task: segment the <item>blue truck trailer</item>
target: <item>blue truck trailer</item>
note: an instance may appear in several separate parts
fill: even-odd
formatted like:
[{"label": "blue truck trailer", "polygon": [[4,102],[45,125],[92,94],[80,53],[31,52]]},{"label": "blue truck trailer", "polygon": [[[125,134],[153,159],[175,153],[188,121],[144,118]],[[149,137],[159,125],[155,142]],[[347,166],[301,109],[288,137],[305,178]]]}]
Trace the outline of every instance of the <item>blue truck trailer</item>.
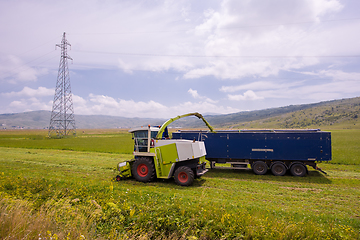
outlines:
[{"label": "blue truck trailer", "polygon": [[223,168],[238,169],[248,169],[249,165],[254,173],[260,175],[266,174],[270,170],[274,175],[279,176],[285,175],[288,170],[294,176],[305,176],[307,173],[307,165],[324,173],[321,169],[316,166],[317,162],[330,161],[332,156],[331,147],[331,133],[322,131],[318,129],[311,130],[227,130],[214,132],[206,131],[187,131],[181,130],[172,133],[172,139],[184,139],[200,141],[204,141],[207,153],[206,158],[210,163],[210,168],[221,168],[218,166],[226,164]]}]

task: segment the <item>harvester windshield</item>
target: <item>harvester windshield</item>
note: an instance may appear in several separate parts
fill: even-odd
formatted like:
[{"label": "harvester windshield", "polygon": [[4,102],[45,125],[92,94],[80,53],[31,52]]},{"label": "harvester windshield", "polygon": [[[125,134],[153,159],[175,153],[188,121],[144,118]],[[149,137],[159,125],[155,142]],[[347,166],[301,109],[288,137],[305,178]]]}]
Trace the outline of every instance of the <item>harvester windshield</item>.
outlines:
[{"label": "harvester windshield", "polygon": [[145,127],[140,127],[142,128],[135,128],[128,131],[132,133],[132,137],[134,140],[134,151],[137,152],[147,152],[148,150],[148,135],[150,131],[150,139],[154,139],[156,136],[159,130],[159,128],[157,127],[150,127],[149,129]]}]

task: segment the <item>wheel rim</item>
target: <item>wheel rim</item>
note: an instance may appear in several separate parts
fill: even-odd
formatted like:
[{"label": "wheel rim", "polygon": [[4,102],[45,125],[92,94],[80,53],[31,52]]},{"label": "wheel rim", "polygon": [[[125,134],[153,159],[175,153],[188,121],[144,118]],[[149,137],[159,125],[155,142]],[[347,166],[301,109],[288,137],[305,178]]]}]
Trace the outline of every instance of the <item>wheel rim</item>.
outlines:
[{"label": "wheel rim", "polygon": [[266,163],[262,162],[256,162],[253,169],[256,174],[262,175],[266,173],[267,171],[267,167]]},{"label": "wheel rim", "polygon": [[140,164],[137,168],[137,174],[142,177],[148,176],[147,175],[149,171],[148,166],[145,164]]},{"label": "wheel rim", "polygon": [[265,167],[261,164],[257,164],[256,169],[257,171],[262,173],[263,171],[264,173]]},{"label": "wheel rim", "polygon": [[274,167],[274,172],[278,174],[282,174],[284,171],[284,167],[283,166],[279,164],[279,165],[274,166],[273,169]]},{"label": "wheel rim", "polygon": [[186,183],[188,180],[188,174],[184,172],[181,172],[178,174],[178,178],[179,182],[184,183]]},{"label": "wheel rim", "polygon": [[294,166],[294,170],[293,170],[296,175],[299,175],[303,174],[303,170],[301,166]]}]

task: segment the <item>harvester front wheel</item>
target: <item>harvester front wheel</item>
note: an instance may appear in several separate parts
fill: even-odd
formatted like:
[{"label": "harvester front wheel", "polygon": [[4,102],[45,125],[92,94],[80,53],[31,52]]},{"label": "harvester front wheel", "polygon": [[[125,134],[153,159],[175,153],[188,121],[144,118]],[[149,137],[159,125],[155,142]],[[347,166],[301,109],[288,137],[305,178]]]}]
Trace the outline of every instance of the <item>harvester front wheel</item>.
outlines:
[{"label": "harvester front wheel", "polygon": [[132,174],[136,180],[143,182],[148,182],[152,181],[155,177],[155,167],[152,159],[143,157],[140,157],[140,158],[136,160],[132,166]]},{"label": "harvester front wheel", "polygon": [[190,168],[186,166],[181,166],[175,171],[174,176],[174,177],[176,184],[183,186],[188,186],[192,185],[192,184],[194,180],[194,173],[191,168]]}]

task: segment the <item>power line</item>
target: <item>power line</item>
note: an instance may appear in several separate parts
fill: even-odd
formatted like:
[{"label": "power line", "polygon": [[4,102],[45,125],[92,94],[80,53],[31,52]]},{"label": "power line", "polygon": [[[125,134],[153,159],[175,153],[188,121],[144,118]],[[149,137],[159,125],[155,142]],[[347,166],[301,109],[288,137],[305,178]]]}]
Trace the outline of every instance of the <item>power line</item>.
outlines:
[{"label": "power line", "polygon": [[360,57],[360,55],[322,55],[324,56],[316,55],[311,55],[303,56],[299,55],[289,56],[282,55],[274,56],[268,56],[262,55],[256,56],[242,55],[244,56],[238,55],[211,55],[213,56],[205,55],[194,55],[172,54],[155,54],[137,53],[115,52],[109,52],[91,51],[77,50],[73,50],[73,52],[85,53],[96,54],[101,54],[122,55],[135,56],[156,57],[177,57],[198,58],[356,58]]},{"label": "power line", "polygon": [[[56,38],[54,38],[50,40],[35,47],[22,53],[16,56],[21,56],[36,49],[41,47],[51,42],[54,42],[52,41]],[[58,37],[57,35],[56,39]]]},{"label": "power line", "polygon": [[[7,76],[5,75],[15,71],[27,66],[28,64],[33,62],[41,58],[54,52],[56,51],[54,50],[52,50],[52,51],[38,57],[21,65],[14,68],[8,71],[3,74],[3,78],[9,78],[19,73],[21,71],[8,75],[10,76]],[[44,61],[40,62],[41,63],[42,63],[51,59],[55,57],[52,57]]]},{"label": "power line", "polygon": [[313,21],[296,22],[290,23],[265,24],[253,25],[242,26],[232,27],[228,27],[218,28],[220,27],[212,28],[199,28],[195,29],[195,28],[180,30],[163,30],[141,31],[134,31],[114,33],[78,33],[68,34],[71,35],[117,35],[136,34],[161,33],[182,32],[187,32],[196,30],[197,31],[219,30],[225,30],[240,29],[249,28],[270,27],[278,26],[291,25],[298,25],[316,23],[338,22],[343,21],[353,21],[360,20],[360,18],[349,18],[345,19],[335,19],[331,20]]}]

